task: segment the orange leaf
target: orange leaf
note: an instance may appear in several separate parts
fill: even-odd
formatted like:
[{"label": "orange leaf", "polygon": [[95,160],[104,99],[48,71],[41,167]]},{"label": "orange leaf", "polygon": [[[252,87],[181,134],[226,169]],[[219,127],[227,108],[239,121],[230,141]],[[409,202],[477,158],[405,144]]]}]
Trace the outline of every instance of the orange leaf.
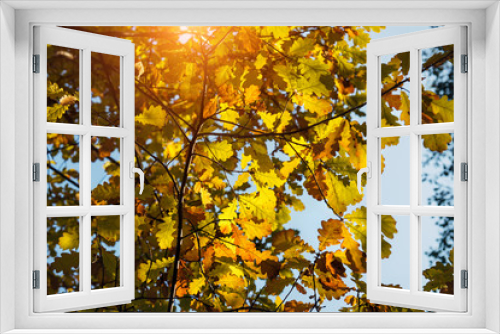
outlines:
[{"label": "orange leaf", "polygon": [[345,228],[343,222],[339,220],[335,219],[330,219],[327,221],[321,221],[322,227],[318,230],[319,234],[318,239],[320,242],[319,249],[324,250],[327,246],[336,245],[340,243],[340,241],[343,237],[343,232]]},{"label": "orange leaf", "polygon": [[251,85],[251,86],[245,89],[245,104],[250,104],[258,100],[260,96],[260,89],[259,87],[255,85]]}]

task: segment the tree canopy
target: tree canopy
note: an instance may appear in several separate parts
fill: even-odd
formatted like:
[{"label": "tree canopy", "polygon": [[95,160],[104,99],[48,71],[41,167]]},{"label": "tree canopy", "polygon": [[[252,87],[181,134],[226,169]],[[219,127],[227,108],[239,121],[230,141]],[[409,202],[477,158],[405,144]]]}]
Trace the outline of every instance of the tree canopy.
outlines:
[{"label": "tree canopy", "polygon": [[[128,39],[136,45],[135,86],[136,162],[145,172],[146,185],[142,195],[136,194],[136,298],[131,304],[98,309],[102,311],[188,312],[319,312],[331,300],[343,301],[342,311],[410,311],[405,309],[370,303],[366,296],[366,208],[360,204],[364,196],[357,191],[356,172],[366,166],[366,47],[370,40],[370,32],[378,33],[384,27],[339,26],[255,27],[70,27],[75,29]],[[49,293],[75,291],[78,282],[78,237],[75,223],[53,218],[48,224],[49,272]],[[49,55],[48,121],[75,122],[78,112],[77,70],[63,72],[60,66],[76,62],[71,50],[60,50]],[[382,126],[409,125],[409,95],[404,85],[409,81],[409,55],[402,53],[391,56],[382,66]],[[77,139],[62,135],[49,135],[48,140],[53,171],[48,175],[49,205],[70,205],[70,198],[79,199],[78,172],[70,163],[57,168],[56,154],[65,161],[78,162]],[[119,226],[114,219],[93,219],[93,287],[102,288],[119,285],[119,256],[116,246],[119,242]],[[111,58],[93,53],[93,107],[98,125],[116,124],[118,109],[116,86],[119,68]],[[119,160],[113,156],[119,146],[115,141],[104,138],[93,141],[92,161],[100,163],[108,177],[92,190],[93,204],[113,204],[119,197]],[[304,195],[322,203],[332,214],[317,230],[318,245],[307,244],[299,230],[286,227],[295,212],[307,211]],[[422,116],[425,123],[453,121],[453,98],[427,87],[423,91]],[[391,241],[398,232],[396,219],[386,215],[382,222],[382,258],[391,257]],[[433,69],[453,60],[453,47],[443,47],[423,64],[423,70]],[[451,135],[427,136],[423,146],[434,152],[444,152],[452,141]],[[449,292],[450,276],[433,280],[429,271],[430,290]],[[452,265],[443,257],[432,269],[446,271]],[[382,145],[397,145],[399,140],[385,140]]]}]

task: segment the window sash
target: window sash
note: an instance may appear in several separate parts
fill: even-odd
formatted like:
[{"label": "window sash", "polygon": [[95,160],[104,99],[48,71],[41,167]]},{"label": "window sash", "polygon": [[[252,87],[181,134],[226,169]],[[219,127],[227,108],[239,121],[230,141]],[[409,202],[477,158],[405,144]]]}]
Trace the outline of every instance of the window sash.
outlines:
[{"label": "window sash", "polygon": [[[367,181],[367,236],[368,248],[367,271],[367,296],[372,302],[390,305],[429,310],[440,310],[465,312],[467,308],[467,289],[461,289],[460,272],[467,269],[467,183],[460,181],[460,164],[467,161],[467,136],[466,109],[467,103],[466,74],[461,73],[460,54],[467,54],[465,39],[466,27],[455,26],[435,29],[427,31],[393,37],[370,42],[367,50],[368,86],[377,89],[368,89],[367,114],[367,160],[372,166],[371,177]],[[454,44],[455,63],[454,70],[454,122],[420,125],[421,86],[420,82],[421,72],[420,50],[427,48]],[[421,233],[419,220],[420,216],[443,216],[454,217],[454,296],[420,291],[422,270],[421,265]],[[421,184],[420,179],[421,173],[420,134],[454,133],[454,207],[443,207],[419,205]],[[410,101],[410,125],[387,128],[380,127],[380,56],[409,51],[410,53]],[[410,290],[388,288],[380,286],[381,274],[381,235],[379,218],[381,214],[410,214]],[[409,136],[410,144],[410,205],[402,206],[381,205],[380,176],[380,139],[384,137],[403,136]]]},{"label": "window sash", "polygon": [[[40,55],[40,73],[34,75],[34,162],[40,163],[40,182],[34,182],[34,270],[40,270],[40,288],[34,290],[34,312],[70,311],[130,302],[134,297],[135,290],[134,263],[134,192],[134,178],[130,177],[130,163],[134,163],[134,45],[126,40],[59,28],[41,26],[35,27],[34,46],[34,53]],[[47,104],[47,45],[55,45],[80,50],[80,103],[79,112],[80,124],[48,123],[46,114]],[[79,217],[79,273],[80,291],[47,295],[47,217]],[[76,206],[58,206],[47,207],[47,133],[79,135],[80,204]],[[120,214],[120,287],[94,290],[91,287],[91,216],[107,216]],[[91,52],[96,52],[113,55],[120,57],[120,110],[120,127],[91,126]],[[120,205],[91,206],[91,142],[92,136],[120,138]]]}]

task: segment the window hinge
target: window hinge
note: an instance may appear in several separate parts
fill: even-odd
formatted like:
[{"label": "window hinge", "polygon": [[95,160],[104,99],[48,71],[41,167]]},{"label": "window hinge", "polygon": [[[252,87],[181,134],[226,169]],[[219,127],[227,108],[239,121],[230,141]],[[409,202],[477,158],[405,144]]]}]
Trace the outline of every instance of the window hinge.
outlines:
[{"label": "window hinge", "polygon": [[466,270],[462,270],[461,273],[461,288],[463,289],[467,289],[468,287],[468,271]]},{"label": "window hinge", "polygon": [[468,55],[463,54],[462,56],[461,54],[461,73],[468,73]]},{"label": "window hinge", "polygon": [[40,289],[40,271],[38,270],[33,270],[33,278],[32,276],[33,282],[33,286],[32,284],[33,289]]},{"label": "window hinge", "polygon": [[40,55],[38,54],[34,54],[33,57],[33,73],[40,73]]},{"label": "window hinge", "polygon": [[468,164],[466,163],[461,163],[461,181],[468,181]]},{"label": "window hinge", "polygon": [[40,181],[40,164],[38,163],[33,163],[33,170],[32,168],[33,178],[32,176],[33,181],[38,182]]}]

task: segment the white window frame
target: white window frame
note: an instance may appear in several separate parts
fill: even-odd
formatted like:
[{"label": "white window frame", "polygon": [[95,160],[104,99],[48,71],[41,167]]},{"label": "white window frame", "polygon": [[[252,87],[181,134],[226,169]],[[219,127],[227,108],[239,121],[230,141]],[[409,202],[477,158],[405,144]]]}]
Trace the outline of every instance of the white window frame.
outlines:
[{"label": "white window frame", "polygon": [[[106,1],[53,2],[47,1],[5,1],[0,4],[0,66],[2,73],[0,80],[0,243],[0,295],[0,330],[15,333],[40,333],[44,332],[77,333],[75,328],[86,329],[93,333],[109,333],[114,332],[141,333],[150,328],[163,332],[221,332],[246,332],[253,327],[256,331],[274,333],[307,332],[336,333],[342,328],[352,333],[401,333],[418,331],[424,333],[500,333],[500,286],[499,282],[500,270],[499,252],[500,234],[500,176],[498,170],[500,163],[499,109],[500,104],[500,12],[497,1],[429,2],[406,1],[402,2],[379,1],[339,2],[273,1],[257,3],[244,2],[232,3],[207,2],[203,4],[187,2],[127,2],[121,3]],[[384,24],[423,25],[462,24],[469,26],[469,51],[470,59],[468,124],[470,161],[469,208],[468,212],[470,241],[468,248],[469,287],[468,292],[469,307],[467,313],[397,314],[57,314],[33,314],[33,291],[31,287],[31,271],[33,264],[31,255],[33,216],[31,194],[32,121],[31,80],[32,27],[36,24],[73,25],[356,25],[377,25]],[[143,10],[119,9],[121,5]],[[486,248],[488,252],[488,266],[485,265]],[[15,212],[4,209],[15,207]],[[7,163],[15,159],[15,165]]]},{"label": "white window frame", "polygon": [[[34,270],[38,270],[38,289],[34,289],[34,312],[69,311],[80,310],[112,305],[127,304],[135,297],[135,206],[135,193],[133,168],[135,148],[135,111],[134,74],[135,46],[128,40],[77,31],[58,27],[36,26],[34,30],[34,53],[39,55],[39,73],[33,74],[34,130],[34,162],[39,164],[39,181],[33,184],[34,216]],[[79,50],[80,80],[80,124],[47,123],[47,45],[55,45]],[[47,295],[47,221],[48,217],[77,217],[79,221],[79,291]],[[76,206],[47,206],[47,137],[49,133],[79,136],[79,166],[80,204]],[[91,219],[100,216],[118,216],[120,220],[120,265],[119,270],[120,286],[112,288],[91,289]],[[120,67],[120,95],[119,126],[94,126],[91,122],[91,52],[95,52],[119,57]],[[107,137],[119,140],[120,182],[120,205],[91,205],[91,141],[93,136]]]},{"label": "white window frame", "polygon": [[[461,163],[467,163],[467,135],[466,126],[467,104],[467,73],[462,73],[462,55],[467,55],[466,26],[451,26],[376,40],[370,43],[367,49],[367,144],[367,163],[370,167],[366,193],[367,203],[367,242],[368,246],[367,271],[367,298],[375,303],[429,310],[441,310],[464,312],[467,308],[467,290],[461,287],[461,270],[467,270],[467,237],[466,233],[467,221],[467,182],[461,180]],[[446,45],[453,45],[455,57],[454,68],[454,122],[434,124],[421,124],[422,70],[421,50]],[[454,217],[454,294],[450,295],[422,291],[422,262],[421,235],[422,227],[421,218],[425,216],[439,216]],[[421,201],[422,175],[421,135],[454,133],[454,150],[453,154],[454,168],[453,188],[454,194],[454,206],[429,206]],[[396,127],[382,127],[380,107],[381,103],[381,56],[402,52],[410,52],[409,88],[410,92],[410,124]],[[407,215],[409,219],[409,286],[406,290],[381,286],[382,269],[381,252],[381,215]],[[409,205],[384,205],[381,201],[382,188],[381,183],[381,142],[382,138],[404,136],[409,137],[409,188]]]}]

